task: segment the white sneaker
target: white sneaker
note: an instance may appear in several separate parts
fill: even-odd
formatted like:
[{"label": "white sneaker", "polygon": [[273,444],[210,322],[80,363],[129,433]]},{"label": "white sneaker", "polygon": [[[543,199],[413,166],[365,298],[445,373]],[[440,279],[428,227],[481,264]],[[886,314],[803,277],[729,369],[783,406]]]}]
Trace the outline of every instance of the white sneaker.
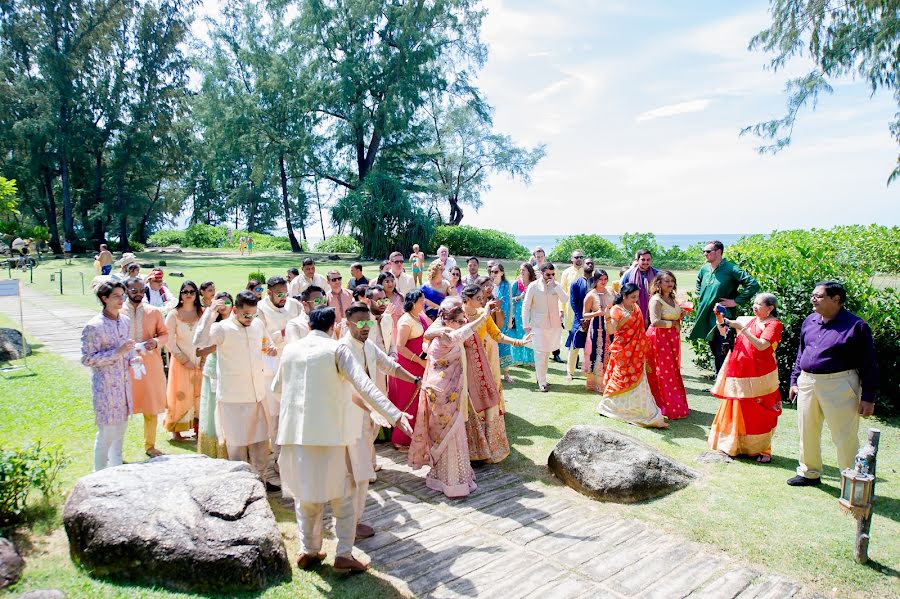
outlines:
[{"label": "white sneaker", "polygon": [[573,381],[573,376],[569,374],[568,373],[565,377],[565,379],[568,383],[569,382]]}]

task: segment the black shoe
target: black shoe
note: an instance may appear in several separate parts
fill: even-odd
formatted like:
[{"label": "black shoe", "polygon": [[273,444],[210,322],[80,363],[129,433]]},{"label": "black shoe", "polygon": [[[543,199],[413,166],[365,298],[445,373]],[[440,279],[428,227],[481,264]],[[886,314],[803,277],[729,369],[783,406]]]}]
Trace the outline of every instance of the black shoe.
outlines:
[{"label": "black shoe", "polygon": [[266,480],[265,484],[265,488],[267,493],[276,493],[281,491],[282,490],[281,486],[272,483]]},{"label": "black shoe", "polygon": [[553,362],[560,363],[564,363],[564,361],[560,356],[559,354],[553,354],[552,359]]},{"label": "black shoe", "polygon": [[798,475],[787,480],[787,484],[791,486],[817,486],[821,484],[820,478],[809,478]]}]

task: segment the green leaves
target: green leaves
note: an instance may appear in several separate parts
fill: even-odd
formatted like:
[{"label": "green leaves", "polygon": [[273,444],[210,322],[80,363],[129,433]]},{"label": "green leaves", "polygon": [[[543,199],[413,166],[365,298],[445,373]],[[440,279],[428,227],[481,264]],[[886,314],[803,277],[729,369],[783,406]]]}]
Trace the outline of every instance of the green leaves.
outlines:
[{"label": "green leaves", "polygon": [[462,225],[458,226],[442,225],[436,229],[428,248],[423,245],[423,249],[435,252],[439,246],[446,245],[453,254],[461,256],[475,256],[523,260],[529,255],[529,250],[517,243],[514,237],[510,234],[491,229],[483,229]]},{"label": "green leaves", "polygon": [[21,448],[0,448],[0,524],[4,525],[20,521],[26,514],[29,496],[34,489],[40,490],[46,502],[59,491],[59,473],[70,461],[59,446],[47,446],[38,442]]}]

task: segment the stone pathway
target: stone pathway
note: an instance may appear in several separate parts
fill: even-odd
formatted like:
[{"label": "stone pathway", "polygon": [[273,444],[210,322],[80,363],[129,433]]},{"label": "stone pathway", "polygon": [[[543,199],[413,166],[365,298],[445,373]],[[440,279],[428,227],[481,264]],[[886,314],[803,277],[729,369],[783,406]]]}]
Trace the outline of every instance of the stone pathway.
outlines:
[{"label": "stone pathway", "polygon": [[356,545],[369,555],[375,568],[393,578],[396,586],[419,597],[445,598],[500,597],[507,599],[521,598],[632,597],[670,599],[687,597],[708,598],[775,599],[810,596],[799,584],[780,576],[764,573],[737,563],[721,552],[661,532],[639,521],[603,515],[593,502],[566,488],[552,489],[538,482],[527,482],[495,465],[476,470],[477,491],[464,500],[452,500],[425,487],[424,470],[413,472],[405,463],[406,456],[383,444],[378,451],[382,469],[370,492],[364,519],[376,529],[377,535]]},{"label": "stone pathway", "polygon": [[[758,571],[736,562],[722,552],[663,533],[639,521],[604,515],[595,503],[566,488],[552,488],[537,482],[525,482],[495,464],[476,470],[478,489],[467,499],[451,500],[425,487],[423,470],[414,473],[406,464],[406,456],[385,445],[379,445],[380,480],[371,487],[364,520],[375,527],[378,534],[357,544],[370,556],[373,566],[403,591],[420,597],[445,598],[501,597],[505,599],[527,598],[626,597],[656,598],[773,599],[811,596],[799,584],[780,576]],[[24,287],[25,334],[42,342],[47,350],[80,363],[80,333],[84,323],[97,312],[69,305]],[[18,298],[0,298],[0,312],[18,323]]]}]

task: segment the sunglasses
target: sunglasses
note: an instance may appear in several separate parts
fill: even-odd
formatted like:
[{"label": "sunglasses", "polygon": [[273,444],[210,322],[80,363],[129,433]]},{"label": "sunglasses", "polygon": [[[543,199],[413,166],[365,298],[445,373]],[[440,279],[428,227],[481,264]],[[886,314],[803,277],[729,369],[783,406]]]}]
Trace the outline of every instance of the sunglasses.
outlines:
[{"label": "sunglasses", "polygon": [[246,319],[253,319],[258,317],[260,315],[257,313],[250,314],[246,313],[241,313],[240,316]]},{"label": "sunglasses", "polygon": [[385,306],[389,304],[391,302],[388,298],[384,298],[379,300],[374,300],[374,303],[379,306]]},{"label": "sunglasses", "polygon": [[701,253],[706,254],[712,253],[717,250],[709,250],[705,249],[701,251],[703,252]]},{"label": "sunglasses", "polygon": [[327,301],[327,299],[323,297],[318,297],[320,298],[315,298],[307,301],[313,305],[316,306],[325,304]]},{"label": "sunglasses", "polygon": [[230,307],[233,305],[231,301],[226,301],[223,303],[224,307]]},{"label": "sunglasses", "polygon": [[397,264],[403,264],[404,262],[404,260],[400,259],[396,259],[391,261],[391,262]]},{"label": "sunglasses", "polygon": [[341,281],[342,279],[342,277],[333,277],[335,278],[331,278],[330,281],[333,282]]},{"label": "sunglasses", "polygon": [[185,291],[181,291],[181,295],[194,296],[196,296],[197,292],[192,290],[183,290]]},{"label": "sunglasses", "polygon": [[573,256],[573,259],[578,260],[585,258],[582,256]]},{"label": "sunglasses", "polygon": [[450,322],[456,323],[461,325],[465,325],[468,321],[466,319],[462,319],[456,318],[458,319],[452,319]]},{"label": "sunglasses", "polygon": [[496,269],[489,271],[493,274],[498,274],[502,271]]},{"label": "sunglasses", "polygon": [[260,286],[253,288],[253,290],[257,293],[261,293],[264,291],[264,287]]},{"label": "sunglasses", "polygon": [[286,292],[281,292],[279,293],[275,293],[275,296],[280,299],[283,298],[289,294]]},{"label": "sunglasses", "polygon": [[373,320],[362,320],[355,322],[357,329],[362,329],[366,327],[373,328],[377,323]]}]

